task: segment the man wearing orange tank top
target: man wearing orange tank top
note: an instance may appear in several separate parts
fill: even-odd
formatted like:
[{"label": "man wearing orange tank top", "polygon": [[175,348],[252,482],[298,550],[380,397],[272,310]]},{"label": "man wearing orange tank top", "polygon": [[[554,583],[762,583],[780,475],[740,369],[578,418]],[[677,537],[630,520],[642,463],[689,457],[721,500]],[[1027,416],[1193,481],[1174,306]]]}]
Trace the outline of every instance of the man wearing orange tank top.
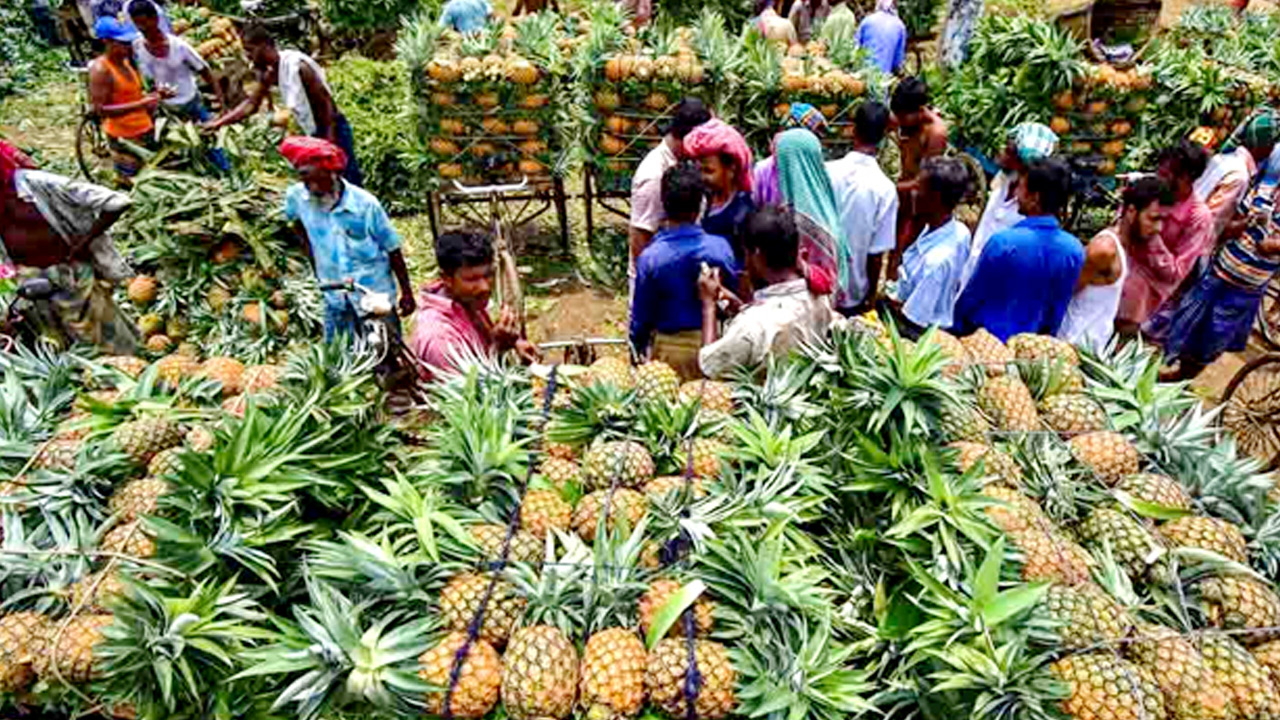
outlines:
[{"label": "man wearing orange tank top", "polygon": [[104,42],[105,50],[89,66],[90,97],[112,150],[115,167],[120,184],[127,186],[143,164],[135,148],[154,146],[154,123],[152,117],[161,99],[173,91],[165,87],[152,94],[144,94],[141,75],[132,61],[132,43],[139,36],[135,29],[113,17],[105,16],[97,20],[95,28],[98,38]]}]

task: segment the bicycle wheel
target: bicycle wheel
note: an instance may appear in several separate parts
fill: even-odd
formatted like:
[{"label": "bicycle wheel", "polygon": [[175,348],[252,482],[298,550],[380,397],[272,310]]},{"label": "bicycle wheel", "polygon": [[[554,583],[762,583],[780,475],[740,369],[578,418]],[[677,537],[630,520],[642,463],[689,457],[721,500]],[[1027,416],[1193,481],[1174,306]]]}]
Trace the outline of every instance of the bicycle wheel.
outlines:
[{"label": "bicycle wheel", "polygon": [[1267,286],[1265,290],[1255,327],[1259,335],[1270,349],[1280,350],[1280,286],[1273,282]]},{"label": "bicycle wheel", "polygon": [[1280,465],[1280,354],[1272,354],[1253,360],[1241,369],[1228,385],[1223,398],[1224,407],[1220,419],[1221,426],[1233,433],[1240,450],[1257,459],[1269,470]]},{"label": "bicycle wheel", "polygon": [[78,128],[76,138],[76,156],[81,174],[89,182],[100,184],[109,184],[114,176],[114,166],[111,152],[105,135],[96,119],[89,115],[84,115]]}]

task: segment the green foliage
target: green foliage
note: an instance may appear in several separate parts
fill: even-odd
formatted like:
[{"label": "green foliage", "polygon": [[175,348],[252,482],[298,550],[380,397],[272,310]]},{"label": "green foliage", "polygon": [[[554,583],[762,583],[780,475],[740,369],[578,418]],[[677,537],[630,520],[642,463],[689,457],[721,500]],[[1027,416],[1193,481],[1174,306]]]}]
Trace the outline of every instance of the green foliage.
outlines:
[{"label": "green foliage", "polygon": [[903,0],[897,4],[899,15],[907,29],[909,37],[914,38],[928,37],[933,33],[939,21],[939,17],[944,6],[942,0]]},{"label": "green foliage", "polygon": [[337,30],[372,30],[393,29],[399,26],[401,17],[421,10],[436,13],[443,4],[443,0],[324,0],[320,3],[325,19]]},{"label": "green foliage", "polygon": [[382,62],[347,54],[328,68],[327,77],[337,105],[355,130],[356,153],[365,177],[366,188],[380,199],[390,213],[419,211],[425,202],[426,189],[419,179],[423,175],[412,166],[411,151],[416,142],[408,112],[413,106],[409,96],[408,72],[401,62]]},{"label": "green foliage", "polygon": [[65,54],[50,48],[40,39],[23,2],[16,1],[0,4],[0,99],[30,89],[45,75],[56,70],[65,59]]},{"label": "green foliage", "polygon": [[654,15],[679,25],[693,25],[704,10],[713,10],[721,14],[725,19],[728,27],[732,29],[740,28],[750,18],[753,8],[753,0],[708,0],[704,2],[689,2],[685,0],[655,0],[654,5]]}]

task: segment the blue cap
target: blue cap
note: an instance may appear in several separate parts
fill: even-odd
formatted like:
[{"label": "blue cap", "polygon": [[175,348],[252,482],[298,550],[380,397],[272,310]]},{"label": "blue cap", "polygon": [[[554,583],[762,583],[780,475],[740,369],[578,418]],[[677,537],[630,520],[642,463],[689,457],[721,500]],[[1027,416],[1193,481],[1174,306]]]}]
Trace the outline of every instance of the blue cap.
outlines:
[{"label": "blue cap", "polygon": [[95,33],[99,39],[131,44],[139,35],[135,28],[130,24],[109,16],[103,16],[98,18],[95,24]]}]

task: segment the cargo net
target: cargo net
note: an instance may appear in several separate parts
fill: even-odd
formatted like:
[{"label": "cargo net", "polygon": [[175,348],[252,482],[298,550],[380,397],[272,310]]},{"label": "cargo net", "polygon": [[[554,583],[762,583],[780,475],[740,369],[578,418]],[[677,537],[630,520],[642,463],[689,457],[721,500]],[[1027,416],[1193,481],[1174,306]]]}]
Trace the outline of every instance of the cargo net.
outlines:
[{"label": "cargo net", "polygon": [[[521,523],[521,509],[518,503],[507,524],[505,536],[497,557],[485,564],[490,571],[490,578],[476,612],[467,626],[466,638],[454,655],[442,706],[442,718],[452,720],[454,716],[452,700],[472,647],[480,637],[487,611],[501,579],[501,572],[509,564],[512,545]],[[687,607],[678,620],[687,650],[687,668],[681,690],[686,708],[686,720],[697,720],[697,703],[704,679],[698,668],[697,653],[698,631],[693,607]],[[686,561],[692,540],[682,526],[679,534],[662,546],[659,552],[659,564],[664,567],[675,567]],[[614,508],[614,496],[619,488],[626,457],[620,455],[614,466],[598,523],[600,529],[608,528]],[[549,420],[559,386],[559,365],[553,368],[539,400],[541,421],[545,424]],[[686,441],[686,461],[683,473],[684,491],[691,498],[695,484],[693,441],[692,437]],[[540,448],[533,444],[529,452],[528,474],[519,480],[518,490],[521,501],[526,496]],[[701,403],[706,387],[706,380],[700,382],[697,402]],[[689,513],[687,506],[682,512],[687,519]]]}]

